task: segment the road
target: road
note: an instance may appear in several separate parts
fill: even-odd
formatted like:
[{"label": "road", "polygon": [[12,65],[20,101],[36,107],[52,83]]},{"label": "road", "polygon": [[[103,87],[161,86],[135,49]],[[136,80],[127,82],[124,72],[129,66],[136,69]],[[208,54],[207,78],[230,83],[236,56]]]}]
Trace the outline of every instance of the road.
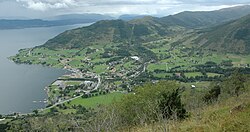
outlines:
[{"label": "road", "polygon": [[31,48],[28,53],[28,56],[31,56],[31,51],[32,53],[33,48]]},{"label": "road", "polygon": [[136,72],[133,76],[132,74],[131,77],[134,77],[132,78],[137,77],[141,74],[146,71],[147,64],[148,64],[152,61],[148,62],[145,62],[143,65],[143,70],[141,71]]}]

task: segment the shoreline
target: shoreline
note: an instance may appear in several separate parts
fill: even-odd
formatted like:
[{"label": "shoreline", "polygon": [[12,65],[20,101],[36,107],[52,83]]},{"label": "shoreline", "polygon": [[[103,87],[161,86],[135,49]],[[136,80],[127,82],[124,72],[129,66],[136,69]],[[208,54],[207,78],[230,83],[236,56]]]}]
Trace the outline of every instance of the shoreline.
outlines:
[{"label": "shoreline", "polygon": [[[36,103],[42,103],[46,106],[42,108],[38,108],[37,110],[42,110],[47,108],[48,104],[48,100],[49,96],[48,91],[49,93],[49,86],[51,85],[59,79],[64,76],[73,74],[74,73],[78,74],[80,73],[76,72],[78,70],[72,70],[75,68],[71,69],[73,68],[66,68],[60,67],[62,68],[51,66],[40,64],[36,64],[22,63],[18,63],[14,61],[14,60],[10,58],[14,56],[12,56],[5,58],[7,59],[11,62],[16,64],[17,65],[28,65],[41,66],[47,68],[52,68],[56,69],[65,70],[65,72],[56,79],[51,82],[52,83],[46,84],[48,85],[43,88],[44,92],[45,90],[46,96],[44,100],[40,100],[36,101],[34,100],[31,102]],[[20,116],[26,115],[33,114],[33,111],[29,112],[25,113],[27,112],[20,112],[16,111],[18,112],[5,113],[7,114],[2,113],[2,115],[9,116],[13,116],[11,115],[16,114]],[[57,103],[59,103],[58,101]],[[35,108],[34,110],[36,110]]]},{"label": "shoreline", "polygon": [[[49,96],[48,91],[49,93],[49,89],[48,87],[55,82],[61,77],[67,75],[69,75],[73,73],[78,73],[75,71],[71,69],[73,68],[61,68],[63,70],[65,70],[72,73],[67,74],[64,74],[59,77],[55,80],[49,84],[43,89],[46,93],[47,97],[46,98],[47,103],[43,102],[45,101],[39,102],[41,101],[35,101],[38,102],[45,104],[45,107],[43,108],[34,109],[34,110],[30,112],[25,113],[24,111],[24,113],[20,112],[13,112],[9,114],[1,114],[7,116],[7,117],[11,116],[9,117],[14,117],[11,115],[16,114],[19,116],[25,116],[31,114],[35,114],[32,112],[35,110],[41,111],[54,107],[59,104],[70,101],[71,100],[77,99],[78,98],[82,96],[82,94],[73,98],[71,98],[67,100],[61,101],[63,102],[58,102],[54,104],[51,106],[47,107],[48,105],[48,100]],[[46,67],[54,68],[56,67],[51,66],[47,66],[40,64],[36,64],[39,65]],[[32,65],[34,64],[29,64],[23,63],[20,65]],[[14,63],[16,62],[12,60]],[[59,69],[61,69],[59,68],[57,68]]]}]

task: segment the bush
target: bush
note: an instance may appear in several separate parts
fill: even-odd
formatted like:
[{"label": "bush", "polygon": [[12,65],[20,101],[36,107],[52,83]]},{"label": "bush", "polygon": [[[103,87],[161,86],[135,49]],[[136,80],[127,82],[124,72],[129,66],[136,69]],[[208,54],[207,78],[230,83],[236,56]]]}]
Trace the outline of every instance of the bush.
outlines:
[{"label": "bush", "polygon": [[186,109],[185,109],[183,104],[182,104],[179,92],[179,89],[177,89],[173,91],[172,92],[167,94],[168,93],[164,93],[161,95],[162,99],[161,98],[159,106],[161,113],[162,111],[163,118],[168,119],[172,117],[172,116],[176,116],[173,118],[178,119],[183,119],[187,116],[187,112]]},{"label": "bush", "polygon": [[135,93],[132,93],[125,96],[120,101],[116,103],[114,108],[116,109],[117,113],[121,120],[123,125],[135,125],[153,122],[158,121],[164,119],[169,119],[172,115],[177,115],[178,119],[182,119],[186,117],[186,111],[184,108],[184,106],[181,101],[178,87],[180,86],[175,83],[176,82],[163,81],[155,84],[151,83],[152,84],[146,84],[142,86],[135,88]]},{"label": "bush", "polygon": [[239,71],[235,71],[230,77],[223,82],[223,89],[222,89],[224,93],[224,94],[228,94],[232,96],[240,96],[238,95],[242,93],[243,92],[244,92],[245,87],[244,84],[247,80],[247,77],[244,75],[239,73]]},{"label": "bush", "polygon": [[221,86],[217,85],[215,86],[211,89],[210,89],[208,93],[207,92],[203,98],[203,101],[207,103],[211,103],[218,100],[218,98],[221,93]]},{"label": "bush", "polygon": [[11,127],[7,124],[0,124],[0,130],[1,132],[5,132],[7,128]]}]

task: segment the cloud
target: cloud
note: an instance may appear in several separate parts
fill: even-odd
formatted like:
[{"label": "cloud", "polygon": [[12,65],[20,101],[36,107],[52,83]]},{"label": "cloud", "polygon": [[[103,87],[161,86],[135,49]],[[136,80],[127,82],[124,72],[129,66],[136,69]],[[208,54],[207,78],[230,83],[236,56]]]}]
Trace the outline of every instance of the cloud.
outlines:
[{"label": "cloud", "polygon": [[16,3],[20,4],[27,9],[30,9],[43,12],[55,13],[54,15],[60,14],[75,13],[88,13],[111,14],[115,15],[126,14],[135,14],[162,15],[162,16],[180,12],[183,11],[201,11],[206,10],[206,11],[219,9],[227,7],[235,6],[236,5],[250,3],[249,0],[15,0]]},{"label": "cloud", "polygon": [[250,2],[249,0],[177,0],[180,2],[187,4],[197,4],[205,6],[205,5],[208,6],[223,5],[228,5],[241,4],[245,4]]},{"label": "cloud", "polygon": [[83,1],[79,1],[79,3],[83,3],[94,6],[103,5],[103,6],[108,5],[119,5],[117,6],[124,5],[147,5],[164,4],[174,4],[179,3],[178,0],[85,0]]},{"label": "cloud", "polygon": [[49,9],[53,9],[68,8],[71,6],[76,5],[76,2],[73,0],[15,0],[18,2],[23,4],[23,6],[24,6],[31,9],[36,10],[44,11]]},{"label": "cloud", "polygon": [[83,3],[94,6],[97,5],[154,5],[156,4],[160,6],[161,5],[167,5],[184,4],[188,4],[205,5],[223,5],[238,4],[249,3],[249,0],[77,0],[78,5],[79,4]]}]

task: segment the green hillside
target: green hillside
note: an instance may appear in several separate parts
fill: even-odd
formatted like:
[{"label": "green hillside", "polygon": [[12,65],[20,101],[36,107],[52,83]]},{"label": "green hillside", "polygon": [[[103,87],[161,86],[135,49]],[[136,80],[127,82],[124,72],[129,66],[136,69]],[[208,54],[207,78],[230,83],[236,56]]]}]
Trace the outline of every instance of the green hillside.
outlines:
[{"label": "green hillside", "polygon": [[208,27],[209,26],[221,24],[221,23],[240,18],[241,17],[250,13],[250,6],[239,6],[241,7],[236,7],[219,10],[215,11],[203,12],[184,12],[174,15],[161,18],[152,17],[148,16],[142,18],[129,21],[117,20],[108,20],[100,21],[89,26],[67,31],[46,42],[43,46],[52,49],[62,49],[83,48],[95,44],[101,44],[101,45],[113,43],[134,44],[148,42],[158,40],[166,36],[170,36],[184,31],[185,30],[192,28]]},{"label": "green hillside", "polygon": [[244,6],[240,6],[236,7],[228,8],[223,9],[214,11],[200,11],[192,12],[188,11],[179,13],[179,14],[167,16],[160,19],[164,22],[173,25],[177,25],[189,28],[197,28],[211,26],[215,25],[232,20],[237,19],[246,15],[250,13],[250,6],[248,5]]},{"label": "green hillside", "polygon": [[159,39],[163,36],[174,33],[180,29],[176,29],[169,27],[164,24],[160,22],[158,18],[149,17],[145,17],[145,18],[134,20],[127,22],[120,20],[106,20],[100,21],[94,24],[89,26],[67,31],[59,35],[45,43],[43,47],[58,49],[62,49],[81,48],[95,44],[100,44],[119,43],[130,44],[146,42]]},{"label": "green hillside", "polygon": [[102,44],[114,42],[126,42],[131,37],[131,33],[132,27],[131,25],[123,21],[119,20],[113,20],[109,21],[100,21],[90,26],[67,31],[59,35],[45,43],[44,47],[51,48],[59,48],[57,49],[64,48],[68,49],[75,48],[79,48],[88,46],[95,43],[102,43]]},{"label": "green hillside", "polygon": [[242,18],[228,23],[223,25],[218,26],[207,32],[206,32],[196,39],[194,43],[199,44],[201,49],[207,49],[215,51],[231,53],[237,53],[246,54],[250,53],[250,15],[249,15]]}]

